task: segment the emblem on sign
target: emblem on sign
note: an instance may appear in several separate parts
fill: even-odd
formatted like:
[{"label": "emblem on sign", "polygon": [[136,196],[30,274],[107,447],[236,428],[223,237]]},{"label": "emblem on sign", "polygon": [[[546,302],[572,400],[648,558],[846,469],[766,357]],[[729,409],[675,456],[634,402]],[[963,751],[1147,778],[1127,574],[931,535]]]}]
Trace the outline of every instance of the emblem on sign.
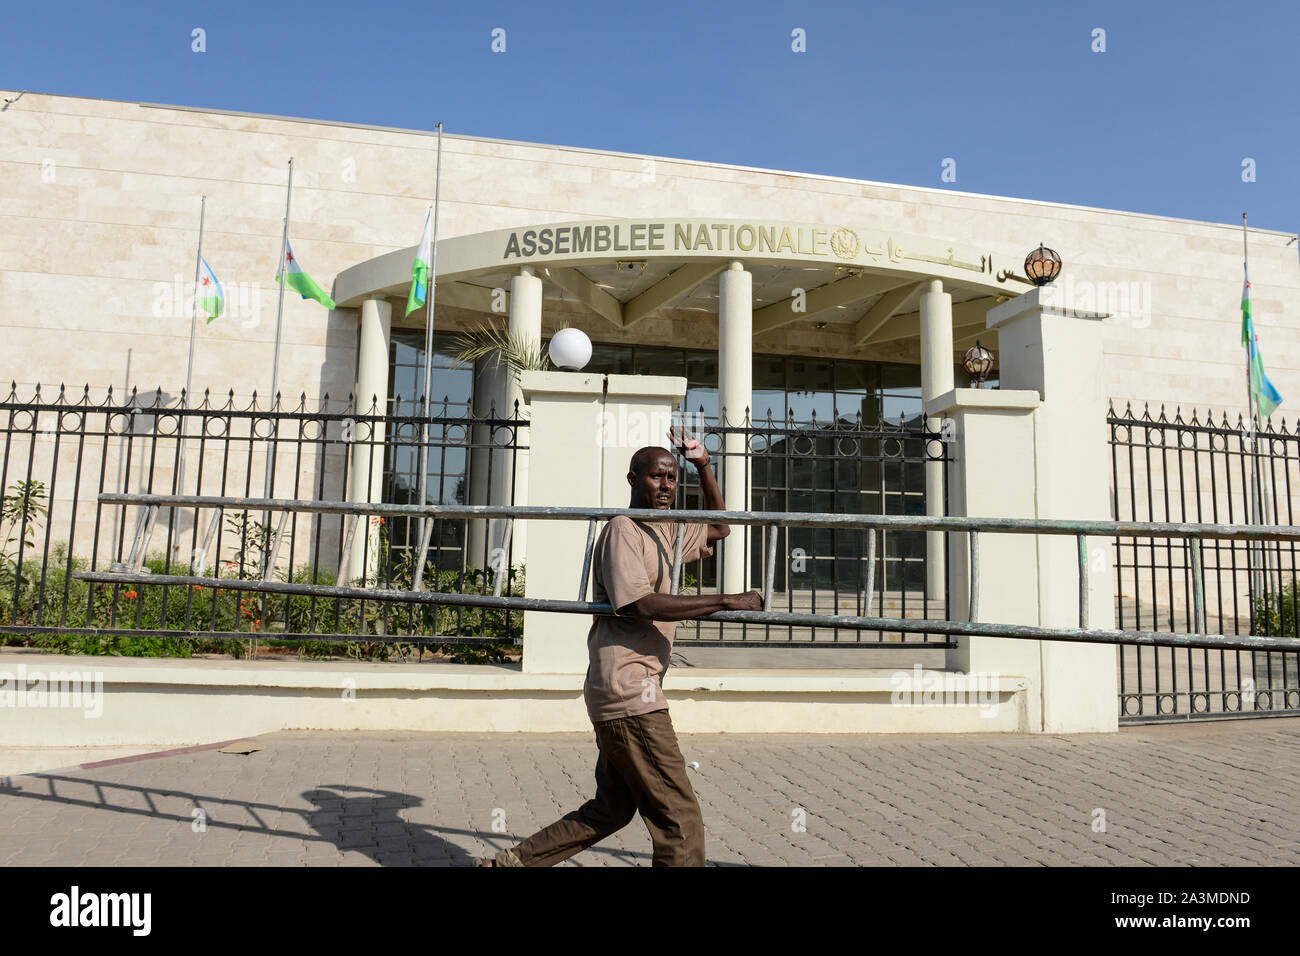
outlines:
[{"label": "emblem on sign", "polygon": [[856,258],[860,246],[858,234],[847,228],[841,227],[833,232],[829,238],[831,249],[840,258],[850,260]]}]

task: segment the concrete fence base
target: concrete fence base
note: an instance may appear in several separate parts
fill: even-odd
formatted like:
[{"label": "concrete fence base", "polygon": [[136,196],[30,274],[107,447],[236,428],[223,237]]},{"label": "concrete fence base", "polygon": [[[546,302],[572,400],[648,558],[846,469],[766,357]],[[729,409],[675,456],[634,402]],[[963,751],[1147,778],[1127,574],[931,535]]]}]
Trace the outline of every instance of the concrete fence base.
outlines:
[{"label": "concrete fence base", "polygon": [[[5,747],[69,748],[191,745],[283,730],[494,732],[590,732],[578,674],[524,674],[519,666],[129,659],[10,653],[0,656],[0,719]],[[1026,677],[958,674],[917,668],[866,670],[761,669],[757,670],[671,669],[664,684],[677,730],[690,733],[748,733],[1021,732],[1033,730],[1026,719]],[[66,692],[74,678],[80,681],[81,696]]]}]

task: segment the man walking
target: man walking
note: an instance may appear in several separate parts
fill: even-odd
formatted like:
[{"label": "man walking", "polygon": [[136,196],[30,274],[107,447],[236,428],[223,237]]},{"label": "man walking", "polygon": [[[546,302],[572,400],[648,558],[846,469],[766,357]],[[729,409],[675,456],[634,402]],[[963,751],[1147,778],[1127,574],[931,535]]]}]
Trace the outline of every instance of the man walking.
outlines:
[{"label": "man walking", "polygon": [[[589,666],[584,685],[584,697],[600,751],[595,770],[597,789],[595,798],[514,846],[478,863],[484,866],[548,866],[557,864],[626,826],[638,810],[653,840],[653,866],[705,866],[705,832],[700,808],[690,783],[662,690],[662,679],[669,665],[676,623],[722,610],[760,610],[761,594],[673,595],[669,591],[678,522],[636,520],[621,514],[610,521],[599,536],[593,555],[594,600],[610,602],[618,616],[596,615],[588,636]],[[650,446],[634,453],[627,478],[631,489],[629,508],[668,510],[676,500],[678,476],[676,459],[668,449]],[[676,427],[668,437],[698,469],[705,510],[726,510],[704,446]],[[682,564],[712,553],[711,543],[731,533],[727,525],[686,524],[683,540]]]}]

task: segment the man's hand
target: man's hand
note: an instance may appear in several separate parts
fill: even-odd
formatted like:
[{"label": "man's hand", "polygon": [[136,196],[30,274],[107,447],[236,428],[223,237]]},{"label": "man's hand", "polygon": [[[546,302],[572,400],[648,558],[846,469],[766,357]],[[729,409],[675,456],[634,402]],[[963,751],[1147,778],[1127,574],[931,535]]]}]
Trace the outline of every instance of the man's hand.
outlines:
[{"label": "man's hand", "polygon": [[726,610],[745,611],[761,611],[763,606],[763,599],[761,593],[755,589],[743,593],[723,595],[726,605]]},{"label": "man's hand", "polygon": [[672,426],[668,433],[671,444],[680,450],[687,459],[701,469],[709,464],[710,458],[705,445],[683,427],[677,426]]}]

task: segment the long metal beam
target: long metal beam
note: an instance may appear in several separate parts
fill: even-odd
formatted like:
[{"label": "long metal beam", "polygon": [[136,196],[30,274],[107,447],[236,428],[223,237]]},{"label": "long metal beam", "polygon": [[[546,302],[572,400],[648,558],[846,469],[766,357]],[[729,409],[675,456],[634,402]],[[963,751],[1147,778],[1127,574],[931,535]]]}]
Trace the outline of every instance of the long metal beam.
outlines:
[{"label": "long metal beam", "polygon": [[997,353],[999,340],[998,329],[991,329],[981,326],[967,326],[960,329],[954,329],[955,335],[953,346],[954,351],[962,351],[978,342]]},{"label": "long metal beam", "polygon": [[664,278],[625,303],[623,307],[623,326],[629,327],[651,312],[691,291],[697,286],[726,268],[728,260],[724,259],[714,262],[709,261],[689,263],[680,267]]},{"label": "long metal beam", "polygon": [[[1298,651],[1300,644],[1292,638],[1172,633],[1107,629],[1061,628],[908,618],[894,618],[764,611],[719,611],[696,620],[767,625],[781,625],[965,636],[982,636],[1081,643],[1121,644],[1256,651]],[[610,603],[551,599],[413,591],[209,577],[100,572],[79,572],[74,577],[96,583],[171,586],[195,586],[267,593],[393,602],[605,615],[616,614]],[[915,648],[923,645],[899,643],[899,647]]]},{"label": "long metal beam", "polygon": [[906,300],[922,287],[926,283],[911,283],[886,292],[857,322],[853,338],[855,347],[866,343],[877,330],[896,314]]},{"label": "long metal beam", "polygon": [[691,523],[756,525],[777,524],[784,526],[864,530],[878,528],[887,530],[970,531],[1137,537],[1168,537],[1300,541],[1300,526],[1260,525],[1255,526],[1162,522],[932,516],[818,514],[775,512],[486,505],[400,504],[208,496],[105,493],[98,496],[100,503],[164,507],[217,507],[243,511],[289,510],[308,513],[459,518],[514,518],[536,520],[609,519],[621,515],[648,521],[686,521]]},{"label": "long metal beam", "polygon": [[802,303],[803,311],[795,311],[796,300],[794,296],[754,311],[752,323],[753,334],[757,335],[796,321],[808,320],[823,312],[886,292],[903,285],[911,285],[914,281],[913,277],[862,272],[858,274],[827,283],[804,293]]},{"label": "long metal beam", "polygon": [[591,310],[619,328],[623,328],[625,324],[623,303],[591,280],[575,268],[547,267],[539,269],[540,274],[577,299]]},{"label": "long metal beam", "polygon": [[[985,327],[987,312],[998,303],[999,297],[984,297],[952,305],[952,319],[955,339]],[[900,339],[917,337],[920,333],[920,311],[892,316],[860,343],[869,345]]]}]

